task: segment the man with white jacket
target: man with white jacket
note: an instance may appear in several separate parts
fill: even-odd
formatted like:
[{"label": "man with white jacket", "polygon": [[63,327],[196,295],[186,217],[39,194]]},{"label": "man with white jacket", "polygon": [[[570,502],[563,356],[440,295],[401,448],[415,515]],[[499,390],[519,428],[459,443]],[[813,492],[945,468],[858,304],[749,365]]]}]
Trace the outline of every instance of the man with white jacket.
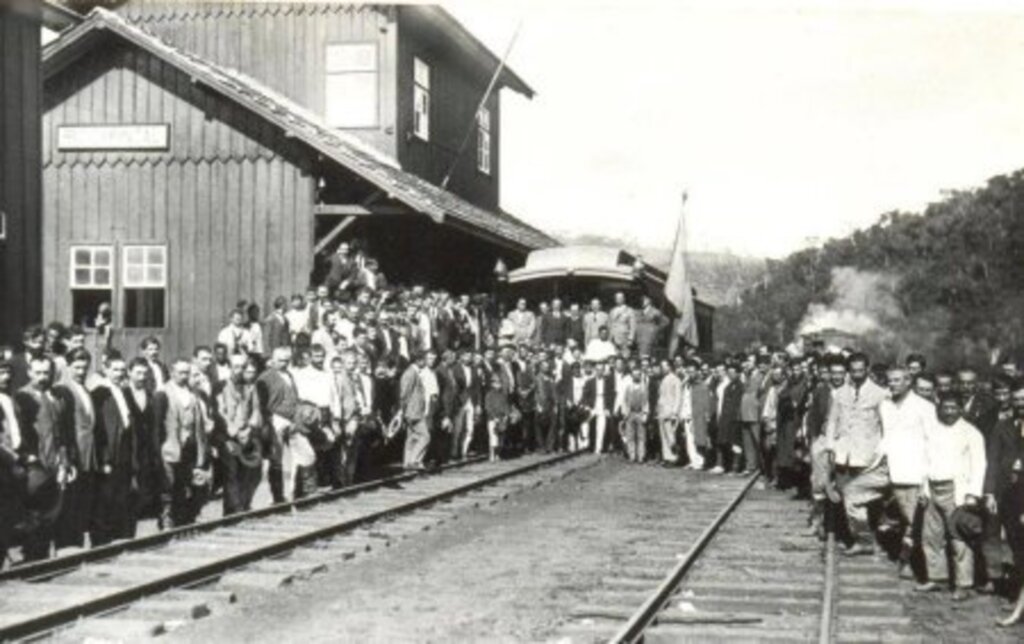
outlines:
[{"label": "man with white jacket", "polygon": [[957,396],[948,394],[940,397],[937,406],[937,421],[929,425],[926,432],[925,448],[927,481],[922,492],[928,502],[924,518],[922,539],[929,581],[917,587],[922,592],[937,591],[948,585],[950,573],[946,555],[947,541],[952,545],[954,570],[955,600],[967,598],[974,583],[974,568],[973,553],[961,534],[954,529],[952,515],[957,508],[978,506],[982,497],[987,463],[983,436],[975,427],[962,418],[962,406]]},{"label": "man with white jacket", "polygon": [[937,422],[934,404],[912,393],[910,373],[903,367],[894,367],[888,370],[887,379],[891,397],[881,402],[879,408],[882,427],[882,437],[871,465],[853,479],[846,488],[844,504],[853,543],[845,554],[865,554],[873,551],[872,540],[868,527],[867,505],[890,491],[895,499],[903,521],[903,542],[899,558],[900,572],[907,568],[913,544],[910,531],[922,489],[925,483],[925,444],[927,427]]}]

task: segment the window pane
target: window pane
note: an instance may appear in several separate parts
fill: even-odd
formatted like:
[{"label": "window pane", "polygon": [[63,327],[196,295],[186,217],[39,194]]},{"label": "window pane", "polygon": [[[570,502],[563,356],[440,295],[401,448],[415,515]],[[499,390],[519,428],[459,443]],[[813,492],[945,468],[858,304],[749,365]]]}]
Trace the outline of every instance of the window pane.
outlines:
[{"label": "window pane", "polygon": [[111,286],[111,270],[108,268],[98,268],[94,270],[93,276],[94,284],[97,286]]},{"label": "window pane", "polygon": [[72,322],[87,328],[94,328],[96,316],[100,305],[111,303],[111,291],[106,289],[72,291]]},{"label": "window pane", "polygon": [[429,140],[429,93],[418,86],[414,87],[414,134],[419,137],[425,140]]},{"label": "window pane", "polygon": [[76,266],[87,266],[91,264],[91,251],[88,249],[76,249],[73,253],[73,264]]},{"label": "window pane", "polygon": [[146,281],[147,285],[156,286],[164,286],[164,270],[162,266],[149,266],[146,270]]},{"label": "window pane", "polygon": [[430,69],[428,65],[418,58],[414,58],[414,81],[416,85],[429,89],[430,85]]},{"label": "window pane", "polygon": [[326,117],[329,124],[334,127],[372,127],[378,123],[378,90],[377,75],[373,73],[349,73],[329,76],[326,81]]},{"label": "window pane", "polygon": [[165,325],[164,288],[132,288],[124,291],[125,299],[124,324],[126,328],[163,328]]},{"label": "window pane", "polygon": [[93,254],[93,260],[95,265],[100,266],[109,267],[111,264],[111,253],[109,249],[94,249]]},{"label": "window pane", "polygon": [[490,111],[486,108],[482,108],[478,114],[478,123],[480,128],[486,130],[490,131]]},{"label": "window pane", "polygon": [[331,73],[361,71],[377,71],[377,56],[376,43],[350,43],[348,44],[328,45],[326,53],[326,72]]},{"label": "window pane", "polygon": [[144,248],[136,246],[125,247],[125,263],[129,266],[142,264],[144,260]]},{"label": "window pane", "polygon": [[162,247],[148,247],[146,255],[146,263],[152,265],[163,265],[165,257],[165,249]]},{"label": "window pane", "polygon": [[91,271],[87,268],[83,269],[75,269],[74,274],[73,282],[72,286],[91,286]]},{"label": "window pane", "polygon": [[143,284],[144,280],[144,269],[140,266],[127,265],[125,271],[125,286],[138,286]]}]

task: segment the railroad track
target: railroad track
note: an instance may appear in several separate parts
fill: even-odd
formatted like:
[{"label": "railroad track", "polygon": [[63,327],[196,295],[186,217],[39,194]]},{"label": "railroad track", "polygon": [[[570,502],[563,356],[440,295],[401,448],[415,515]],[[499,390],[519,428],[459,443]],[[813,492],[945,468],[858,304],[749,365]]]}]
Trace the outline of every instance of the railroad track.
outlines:
[{"label": "railroad track", "polygon": [[439,475],[404,474],[329,493],[122,542],[0,572],[0,641],[31,639],[132,641],[164,632],[234,601],[240,592],[272,589],[318,572],[332,565],[451,520],[467,508],[499,500],[515,492],[558,478],[592,461],[578,453],[529,457],[495,463],[475,459],[451,465]]},{"label": "railroad track", "polygon": [[693,514],[696,526],[676,540],[653,539],[603,581],[605,593],[597,595],[601,600],[575,610],[563,631],[561,641],[626,643],[643,642],[771,642],[924,641],[903,611],[901,599],[907,592],[898,586],[893,565],[874,557],[846,559],[838,555],[834,534],[823,544],[805,533],[806,503],[792,500],[788,494],[757,489],[754,476],[726,495],[704,494],[704,511]]}]

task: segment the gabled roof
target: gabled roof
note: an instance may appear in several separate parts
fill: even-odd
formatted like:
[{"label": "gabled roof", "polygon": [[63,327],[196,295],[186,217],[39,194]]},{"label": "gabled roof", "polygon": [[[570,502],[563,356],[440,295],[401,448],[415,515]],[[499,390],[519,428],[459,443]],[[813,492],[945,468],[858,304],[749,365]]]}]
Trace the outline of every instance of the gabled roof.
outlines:
[{"label": "gabled roof", "polygon": [[323,156],[374,185],[389,197],[441,223],[449,217],[472,230],[507,241],[525,250],[556,246],[558,242],[543,232],[507,214],[488,211],[401,169],[396,160],[347,133],[330,128],[320,117],[257,81],[235,70],[222,67],[174,47],[152,34],[105,9],[96,8],[78,25],[68,30],[43,50],[43,74],[47,79],[78,58],[82,49],[92,47],[105,34],[111,34],[150,53],[189,76],[192,80],[225,97],[265,121],[282,129],[286,135],[305,144]]}]

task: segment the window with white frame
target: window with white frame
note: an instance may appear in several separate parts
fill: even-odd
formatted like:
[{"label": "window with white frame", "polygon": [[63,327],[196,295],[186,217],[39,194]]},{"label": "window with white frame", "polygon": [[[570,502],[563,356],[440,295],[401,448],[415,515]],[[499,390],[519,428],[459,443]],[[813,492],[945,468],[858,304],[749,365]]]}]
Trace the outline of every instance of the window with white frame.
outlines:
[{"label": "window with white frame", "polygon": [[97,312],[102,304],[111,305],[114,285],[113,272],[113,245],[83,245],[70,247],[70,282],[72,305],[71,315],[73,323],[89,328],[94,328]]},{"label": "window with white frame", "polygon": [[477,115],[477,167],[480,172],[490,175],[491,171],[491,115],[490,110],[486,107],[482,107]]},{"label": "window with white frame", "polygon": [[164,328],[166,320],[165,306],[167,282],[167,251],[165,245],[125,245],[122,250],[122,285],[124,296],[124,328]]},{"label": "window with white frame", "polygon": [[413,100],[414,110],[413,133],[419,138],[425,141],[429,141],[430,129],[430,82],[431,71],[429,66],[419,58],[414,58],[414,85]]},{"label": "window with white frame", "polygon": [[327,44],[326,53],[325,117],[330,126],[340,128],[351,128],[374,127],[378,125],[379,104],[378,53],[376,43]]}]

